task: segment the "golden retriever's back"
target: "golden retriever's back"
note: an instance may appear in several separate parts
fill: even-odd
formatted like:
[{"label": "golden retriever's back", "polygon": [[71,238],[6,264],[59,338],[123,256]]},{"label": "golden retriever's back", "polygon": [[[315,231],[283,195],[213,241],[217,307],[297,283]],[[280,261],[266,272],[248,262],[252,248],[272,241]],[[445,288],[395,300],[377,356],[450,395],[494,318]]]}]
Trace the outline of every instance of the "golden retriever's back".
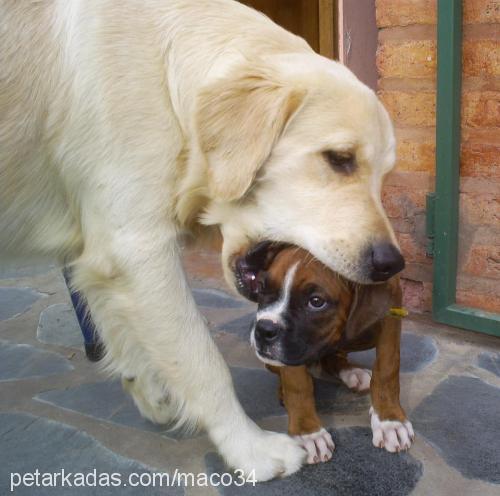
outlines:
[{"label": "golden retriever's back", "polygon": [[61,66],[62,48],[50,34],[55,17],[56,2],[27,2],[3,1],[0,5],[0,15],[2,22],[0,61],[0,153],[0,251],[17,253],[22,248],[54,254],[64,251],[66,245],[75,241],[76,234],[59,175],[51,163],[50,148],[51,136],[46,133],[51,121],[54,117],[55,100],[62,99],[59,70]]},{"label": "golden retriever's back", "polygon": [[[243,47],[246,53],[259,51],[263,42],[269,52],[287,45],[292,49],[308,50],[307,44],[301,39],[279,28],[261,14],[237,3],[224,0],[128,1],[107,0],[23,2],[12,0],[0,0],[0,17],[3,23],[0,38],[0,211],[0,252],[32,251],[62,256],[82,249],[80,197],[84,188],[92,189],[96,186],[85,182],[97,173],[92,169],[110,149],[116,149],[117,139],[124,154],[142,153],[141,143],[136,143],[139,130],[149,143],[160,143],[166,134],[170,135],[170,153],[159,146],[151,151],[151,161],[173,162],[165,157],[168,153],[178,154],[182,146],[181,131],[172,120],[178,95],[190,102],[189,86],[176,91],[173,102],[169,100],[169,77],[179,78],[184,70],[200,79],[206,78],[207,57],[219,58],[222,46],[228,60]],[[183,59],[165,61],[164,55],[171,40],[182,45]],[[99,160],[92,159],[100,145]],[[215,48],[199,50],[201,44]],[[223,69],[211,67],[215,73]],[[176,133],[180,138],[171,140]]]}]

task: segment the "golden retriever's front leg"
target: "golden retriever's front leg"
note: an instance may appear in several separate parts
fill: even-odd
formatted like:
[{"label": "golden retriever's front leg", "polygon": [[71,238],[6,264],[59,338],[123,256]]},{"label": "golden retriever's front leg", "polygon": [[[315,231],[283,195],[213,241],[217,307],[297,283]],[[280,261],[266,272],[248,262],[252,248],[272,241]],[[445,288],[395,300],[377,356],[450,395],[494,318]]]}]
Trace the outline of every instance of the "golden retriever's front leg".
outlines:
[{"label": "golden retriever's front leg", "polygon": [[[165,421],[174,413],[179,423],[203,426],[229,465],[262,480],[292,473],[301,467],[305,454],[295,441],[287,435],[263,431],[245,415],[235,395],[229,370],[213,341],[191,295],[181,264],[174,229],[158,219],[158,227],[149,219],[144,229],[124,218],[120,228],[99,238],[99,243],[88,242],[83,253],[73,266],[74,284],[85,296],[107,352],[105,360],[108,369],[123,377],[141,412],[154,421]],[[108,228],[114,224],[111,218]]]}]

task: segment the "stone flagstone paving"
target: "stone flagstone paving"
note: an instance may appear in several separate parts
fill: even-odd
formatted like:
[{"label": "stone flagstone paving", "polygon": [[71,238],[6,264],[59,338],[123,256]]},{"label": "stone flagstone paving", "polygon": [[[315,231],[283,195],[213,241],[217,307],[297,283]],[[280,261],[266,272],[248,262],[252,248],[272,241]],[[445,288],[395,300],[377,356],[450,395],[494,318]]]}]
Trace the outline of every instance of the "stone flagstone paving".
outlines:
[{"label": "stone flagstone paving", "polygon": [[[404,319],[401,360],[401,400],[416,430],[417,441],[408,453],[390,454],[372,446],[368,415],[369,395],[356,395],[336,380],[315,382],[317,407],[325,426],[332,429],[336,450],[332,461],[316,466],[309,466],[288,478],[252,486],[164,488],[80,488],[75,494],[93,495],[110,494],[136,495],[149,494],[296,496],[351,495],[440,495],[477,494],[491,496],[500,494],[500,339],[435,325],[427,319]],[[148,475],[152,472],[225,472],[226,468],[204,433],[190,434],[168,430],[168,426],[156,426],[140,417],[131,399],[122,390],[119,381],[108,379],[84,357],[81,334],[60,271],[54,266],[25,265],[18,267],[3,266],[0,271],[0,495],[9,493],[10,473],[34,470],[87,472],[118,472],[125,477],[132,471]],[[214,338],[229,363],[236,391],[245,410],[263,428],[286,432],[287,414],[277,399],[277,378],[259,363],[247,344],[255,306],[226,292],[214,256],[206,253],[200,258],[191,252],[187,261],[195,298],[206,318]],[[31,495],[74,494],[69,488],[25,488],[13,494]],[[353,353],[351,358],[363,366],[372,366],[374,352]],[[204,279],[197,278],[202,262]]]}]

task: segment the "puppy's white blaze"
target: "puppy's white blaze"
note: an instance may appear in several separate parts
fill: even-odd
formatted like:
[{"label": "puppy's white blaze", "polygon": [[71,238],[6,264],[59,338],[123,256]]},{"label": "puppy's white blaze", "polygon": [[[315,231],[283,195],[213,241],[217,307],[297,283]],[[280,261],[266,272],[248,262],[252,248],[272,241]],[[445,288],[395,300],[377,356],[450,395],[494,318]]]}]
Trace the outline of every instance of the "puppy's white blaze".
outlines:
[{"label": "puppy's white blaze", "polygon": [[282,316],[288,306],[290,298],[290,295],[294,277],[297,269],[300,262],[297,262],[289,268],[286,274],[280,297],[277,301],[264,309],[257,312],[256,319],[257,321],[262,320],[270,320],[276,323],[283,324]]}]

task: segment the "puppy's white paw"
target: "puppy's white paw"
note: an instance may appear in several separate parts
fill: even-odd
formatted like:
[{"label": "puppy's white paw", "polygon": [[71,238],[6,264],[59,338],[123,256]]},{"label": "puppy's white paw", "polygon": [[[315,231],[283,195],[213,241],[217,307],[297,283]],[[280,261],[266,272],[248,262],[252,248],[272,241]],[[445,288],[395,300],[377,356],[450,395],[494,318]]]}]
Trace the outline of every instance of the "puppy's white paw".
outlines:
[{"label": "puppy's white paw", "polygon": [[339,375],[340,378],[348,388],[357,392],[364,392],[369,390],[370,386],[371,376],[372,372],[368,369],[354,368],[349,368],[340,370]]},{"label": "puppy's white paw", "polygon": [[294,437],[307,452],[307,463],[312,464],[329,461],[332,457],[335,446],[330,433],[323,428],[318,431],[313,433],[294,436]]},{"label": "puppy's white paw", "polygon": [[241,435],[225,442],[219,446],[219,451],[232,468],[244,470],[245,475],[254,477],[258,481],[264,481],[279,477],[284,477],[293,473],[300,469],[305,460],[306,454],[298,442],[288,435],[254,429],[252,435]]},{"label": "puppy's white paw", "polygon": [[373,435],[372,442],[375,447],[384,448],[390,452],[398,452],[402,450],[406,450],[410,448],[415,436],[411,422],[407,420],[403,422],[386,420],[381,422],[378,415],[372,407],[370,408],[371,426]]}]

